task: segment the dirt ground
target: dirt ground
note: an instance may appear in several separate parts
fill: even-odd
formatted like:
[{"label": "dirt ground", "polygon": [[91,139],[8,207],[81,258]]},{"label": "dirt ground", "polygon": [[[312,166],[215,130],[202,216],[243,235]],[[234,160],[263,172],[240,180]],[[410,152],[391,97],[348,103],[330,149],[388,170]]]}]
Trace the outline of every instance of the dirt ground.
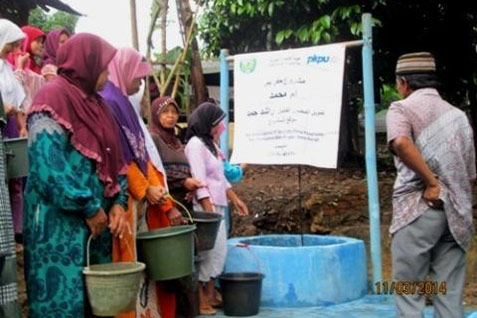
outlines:
[{"label": "dirt ground", "polygon": [[[298,213],[299,200],[298,189],[298,168],[294,166],[252,166],[246,173],[245,179],[235,187],[237,192],[249,206],[251,215],[245,218],[233,217],[232,236],[240,236],[279,233],[305,233],[342,235],[361,239],[365,241],[368,255],[368,278],[372,281],[372,273],[369,249],[369,226],[366,178],[363,164],[355,163],[350,166],[336,170],[326,170],[307,167],[302,168],[302,214]],[[390,239],[388,231],[392,216],[391,194],[395,176],[394,168],[389,165],[380,168],[378,173],[381,220],[383,279],[387,281],[392,281],[392,270],[390,252]],[[468,251],[466,284],[464,300],[467,306],[477,307],[477,235],[475,235]],[[474,190],[474,198],[477,198],[477,186]],[[477,219],[477,211],[474,209],[474,219]]]},{"label": "dirt ground", "polygon": [[[367,200],[367,190],[364,163],[356,162],[337,170],[326,170],[309,167],[302,167],[301,198],[303,211],[299,213],[298,166],[250,166],[242,182],[235,186],[236,191],[249,208],[252,215],[242,218],[234,217],[232,224],[232,236],[243,236],[276,233],[307,233],[341,235],[363,239],[366,243],[369,256],[369,224]],[[386,166],[381,165],[378,172],[381,216],[381,227],[383,260],[383,280],[391,281],[390,241],[388,230],[392,215],[391,196],[395,173],[389,161]],[[467,306],[477,307],[477,236],[475,236],[468,252],[467,273],[467,283],[465,289],[465,301]],[[20,295],[24,310],[26,313],[26,300],[23,276],[23,257],[19,254]],[[371,263],[368,256],[368,275],[371,279]]]}]

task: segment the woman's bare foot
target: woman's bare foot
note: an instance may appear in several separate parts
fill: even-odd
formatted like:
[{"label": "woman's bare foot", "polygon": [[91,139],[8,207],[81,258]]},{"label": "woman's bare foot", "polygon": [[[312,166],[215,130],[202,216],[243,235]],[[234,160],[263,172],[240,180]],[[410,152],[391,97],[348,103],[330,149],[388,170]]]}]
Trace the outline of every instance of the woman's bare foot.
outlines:
[{"label": "woman's bare foot", "polygon": [[213,309],[211,305],[207,296],[206,289],[202,284],[199,284],[199,298],[200,306],[199,310],[201,315],[213,315],[217,314],[217,311]]},{"label": "woman's bare foot", "polygon": [[218,312],[209,305],[211,304],[208,304],[204,307],[200,306],[200,315],[216,315],[217,313]]},{"label": "woman's bare foot", "polygon": [[211,306],[215,308],[223,308],[223,301],[222,296],[216,289],[214,292],[214,297],[211,301]]}]

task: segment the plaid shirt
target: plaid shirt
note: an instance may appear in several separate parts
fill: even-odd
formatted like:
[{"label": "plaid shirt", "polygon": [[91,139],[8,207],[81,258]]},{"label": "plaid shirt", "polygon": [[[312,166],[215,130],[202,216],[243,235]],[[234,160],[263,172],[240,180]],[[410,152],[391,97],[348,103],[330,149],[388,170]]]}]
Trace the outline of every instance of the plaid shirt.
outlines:
[{"label": "plaid shirt", "polygon": [[[444,202],[444,209],[447,217],[450,230],[456,240],[465,249],[471,238],[473,229],[472,220],[472,189],[470,181],[475,178],[475,157],[472,130],[464,113],[442,99],[435,89],[427,88],[417,90],[405,99],[391,104],[387,116],[387,137],[388,143],[401,136],[411,138],[431,170],[439,179],[442,188],[440,197]],[[391,235],[409,224],[430,209],[421,197],[426,186],[416,173],[405,165],[399,158],[395,156],[395,162],[397,173],[393,194],[393,218],[390,230]]]}]

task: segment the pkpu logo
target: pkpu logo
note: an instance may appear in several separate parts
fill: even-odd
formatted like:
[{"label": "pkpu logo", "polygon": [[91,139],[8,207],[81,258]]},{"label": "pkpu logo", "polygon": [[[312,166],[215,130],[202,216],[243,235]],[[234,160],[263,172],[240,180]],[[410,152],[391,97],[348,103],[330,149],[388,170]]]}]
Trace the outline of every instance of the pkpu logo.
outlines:
[{"label": "pkpu logo", "polygon": [[315,64],[328,63],[330,60],[330,56],[326,56],[314,54],[315,55],[309,56],[308,55],[307,64],[308,64],[317,63]]},{"label": "pkpu logo", "polygon": [[254,58],[252,59],[244,60],[240,61],[240,68],[242,72],[248,74],[252,73],[255,69],[257,64],[257,60]]}]

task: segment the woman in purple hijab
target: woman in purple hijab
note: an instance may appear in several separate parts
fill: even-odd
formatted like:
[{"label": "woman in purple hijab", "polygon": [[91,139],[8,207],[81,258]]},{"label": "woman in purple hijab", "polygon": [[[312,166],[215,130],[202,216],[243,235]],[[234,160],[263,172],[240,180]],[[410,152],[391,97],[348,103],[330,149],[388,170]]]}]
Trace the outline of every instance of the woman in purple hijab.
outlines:
[{"label": "woman in purple hijab", "polygon": [[[181,224],[182,218],[180,213],[174,206],[170,199],[161,200],[166,190],[165,175],[153,166],[146,149],[145,138],[135,111],[127,96],[135,94],[139,90],[142,79],[148,75],[152,70],[150,66],[136,50],[129,48],[119,49],[109,66],[109,81],[100,95],[104,98],[120,129],[119,135],[121,140],[124,161],[129,167],[127,172],[129,196],[127,218],[133,233],[113,242],[113,262],[135,261],[136,255],[135,236],[137,227],[151,229]],[[144,279],[141,284],[141,288],[147,295],[136,308],[137,313],[130,313],[128,317],[136,317],[148,314],[148,317],[175,318],[175,293],[168,290],[164,284],[154,282]],[[141,210],[137,208],[145,203],[147,204],[147,210],[145,218],[140,218]],[[138,224],[142,220],[146,221]]]},{"label": "woman in purple hijab", "polygon": [[44,54],[43,55],[43,66],[40,73],[44,76],[47,81],[49,81],[54,78],[57,74],[57,63],[56,58],[58,50],[71,36],[70,32],[66,28],[55,29],[50,31],[46,37]]}]

